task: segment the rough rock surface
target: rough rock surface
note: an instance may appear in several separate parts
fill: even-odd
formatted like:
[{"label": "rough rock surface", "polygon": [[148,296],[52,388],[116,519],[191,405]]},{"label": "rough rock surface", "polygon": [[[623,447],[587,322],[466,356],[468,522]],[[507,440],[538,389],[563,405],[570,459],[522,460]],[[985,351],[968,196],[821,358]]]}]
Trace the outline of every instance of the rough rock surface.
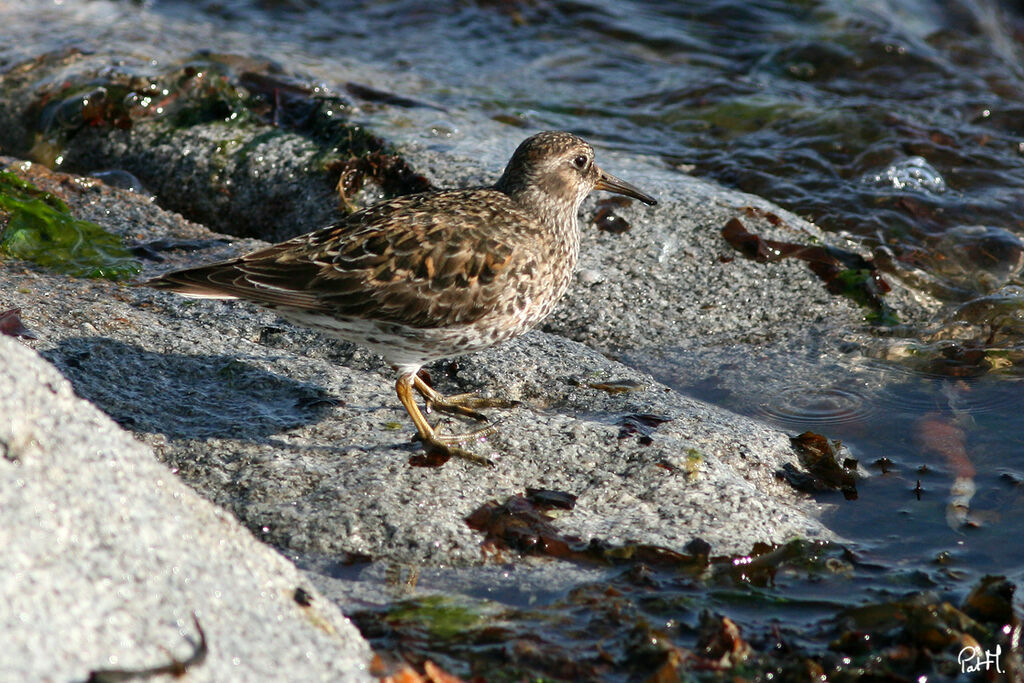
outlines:
[{"label": "rough rock surface", "polygon": [[[296,567],[245,531],[230,514],[202,499],[154,458],[151,449],[138,442],[93,406],[74,395],[71,384],[51,366],[15,339],[0,335],[0,499],[2,555],[0,559],[0,629],[5,634],[0,666],[3,680],[84,680],[91,671],[101,669],[146,669],[188,659],[200,643],[192,617],[194,613],[205,634],[208,656],[188,669],[190,681],[271,680],[283,671],[300,680],[366,680],[370,654],[365,642],[332,602],[317,594]],[[297,587],[311,594],[310,606],[301,606],[294,598]]]},{"label": "rough rock surface", "polygon": [[[493,469],[453,461],[438,469],[409,466],[419,449],[409,441],[410,424],[394,395],[391,369],[367,352],[279,322],[272,313],[239,303],[188,300],[169,294],[100,281],[72,280],[29,268],[20,273],[9,267],[0,276],[18,278],[13,301],[40,338],[32,344],[71,379],[77,391],[153,446],[160,457],[207,497],[232,509],[244,523],[281,548],[300,553],[353,553],[403,561],[471,563],[480,560],[480,538],[463,520],[480,505],[533,487],[563,490],[581,496],[576,509],[558,522],[569,533],[619,542],[627,540],[679,548],[696,536],[708,541],[717,552],[744,552],[756,541],[780,542],[795,536],[828,536],[821,525],[806,515],[814,507],[775,480],[775,472],[794,455],[785,434],[679,395],[662,385],[575,342],[538,332],[486,352],[435,367],[435,381],[443,392],[477,391],[523,402],[520,407],[501,413],[502,431],[475,449],[498,461]],[[106,224],[142,240],[166,236],[177,221],[140,197],[96,184],[63,182],[34,166],[29,176],[62,191],[84,213],[126,203],[164,217],[150,221],[130,210],[131,222],[118,226],[115,212],[105,217]],[[649,444],[635,436],[620,438],[623,424],[645,413],[669,419],[652,431]],[[622,382],[641,390],[614,394],[591,385]],[[196,237],[203,229],[182,222],[169,235]],[[211,258],[228,248],[217,242],[209,254],[174,254],[175,259]]]}]

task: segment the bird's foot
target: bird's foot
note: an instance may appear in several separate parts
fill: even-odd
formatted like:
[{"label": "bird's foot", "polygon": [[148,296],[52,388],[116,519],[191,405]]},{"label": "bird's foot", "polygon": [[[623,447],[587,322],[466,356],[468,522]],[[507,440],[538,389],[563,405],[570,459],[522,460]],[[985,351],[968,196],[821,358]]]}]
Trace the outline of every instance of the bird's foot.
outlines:
[{"label": "bird's foot", "polygon": [[433,427],[433,434],[417,437],[423,444],[425,449],[430,453],[451,457],[456,457],[486,466],[494,465],[491,460],[465,449],[460,445],[473,441],[481,440],[497,431],[498,425],[489,425],[471,432],[456,434],[448,434],[442,433],[442,429],[440,425]]},{"label": "bird's foot", "polygon": [[508,402],[492,399],[481,399],[468,393],[446,398],[427,384],[416,374],[410,373],[400,377],[396,383],[396,390],[400,399],[416,426],[418,432],[417,437],[423,444],[428,454],[460,458],[483,465],[494,464],[488,459],[478,455],[461,447],[464,443],[482,439],[496,432],[498,428],[498,424],[489,424],[473,431],[457,434],[443,434],[441,425],[432,426],[423,415],[413,398],[411,389],[415,388],[423,397],[428,409],[435,408],[444,412],[449,412],[487,422],[486,416],[476,410],[477,407],[488,407],[513,405]]},{"label": "bird's foot", "polygon": [[482,408],[501,408],[505,409],[515,407],[518,402],[495,398],[483,398],[471,393],[465,393],[447,397],[439,394],[426,398],[425,403],[428,411],[435,410],[446,413],[465,416],[480,421],[487,421],[488,417],[478,410]]},{"label": "bird's foot", "polygon": [[426,451],[430,454],[446,457],[455,457],[484,466],[491,466],[495,463],[489,459],[455,444],[460,442],[447,443],[447,437],[434,435],[436,436],[424,438],[420,438]]},{"label": "bird's foot", "polygon": [[480,408],[511,408],[518,404],[517,402],[490,398],[481,398],[472,393],[467,393],[446,397],[434,389],[417,374],[413,376],[413,386],[423,397],[427,411],[437,410],[441,412],[468,417],[480,421],[487,421],[488,417],[479,411]]}]

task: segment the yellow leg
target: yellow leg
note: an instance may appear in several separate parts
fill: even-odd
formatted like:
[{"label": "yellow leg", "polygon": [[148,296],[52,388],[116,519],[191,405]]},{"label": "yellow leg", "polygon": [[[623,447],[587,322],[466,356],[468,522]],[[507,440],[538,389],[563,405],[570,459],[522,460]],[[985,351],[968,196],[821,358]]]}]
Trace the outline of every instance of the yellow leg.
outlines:
[{"label": "yellow leg", "polygon": [[432,449],[446,455],[459,457],[479,464],[488,465],[492,464],[490,460],[459,447],[456,444],[486,436],[494,432],[494,427],[488,427],[465,434],[455,435],[441,435],[436,428],[432,427],[422,413],[415,401],[412,391],[418,378],[412,372],[400,376],[396,383],[396,391],[401,402],[414,422],[420,439],[428,449]]}]

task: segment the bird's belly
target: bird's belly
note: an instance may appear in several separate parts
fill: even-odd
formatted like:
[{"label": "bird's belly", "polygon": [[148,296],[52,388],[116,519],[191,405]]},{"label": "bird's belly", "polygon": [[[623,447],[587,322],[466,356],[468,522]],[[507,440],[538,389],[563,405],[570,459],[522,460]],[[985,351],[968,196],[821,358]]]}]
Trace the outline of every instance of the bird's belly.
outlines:
[{"label": "bird's belly", "polygon": [[295,310],[278,309],[278,313],[289,322],[316,330],[327,335],[360,345],[380,355],[390,364],[396,366],[418,366],[434,361],[485,349],[525,330],[494,328],[488,325],[466,324],[435,328],[417,328],[389,322],[341,318]]}]

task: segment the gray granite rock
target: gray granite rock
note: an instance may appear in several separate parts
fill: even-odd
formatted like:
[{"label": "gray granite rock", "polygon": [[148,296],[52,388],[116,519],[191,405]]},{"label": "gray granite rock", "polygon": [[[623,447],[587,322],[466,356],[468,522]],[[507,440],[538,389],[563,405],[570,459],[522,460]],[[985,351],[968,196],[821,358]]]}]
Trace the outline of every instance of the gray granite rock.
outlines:
[{"label": "gray granite rock", "polygon": [[[291,77],[266,60],[229,54],[163,54],[156,47],[148,60],[131,51],[89,50],[89,39],[65,49],[45,50],[46,39],[37,36],[40,53],[26,56],[20,50],[0,48],[0,148],[9,153],[83,174],[115,172],[132,176],[167,209],[184,212],[203,225],[234,234],[282,240],[339,218],[346,213],[335,189],[344,165],[377,153],[372,163],[359,168],[389,168],[386,144],[348,119],[359,110],[339,95],[329,95]],[[274,118],[257,115],[262,96],[266,109],[276,108],[274,116],[289,117],[288,101],[299,100],[290,116],[302,119],[293,126],[275,125]]]},{"label": "gray granite rock", "polygon": [[[0,336],[0,543],[5,551],[0,556],[0,629],[4,634],[0,671],[4,680],[84,680],[92,670],[152,668],[190,657],[200,641],[192,617],[193,613],[204,631],[209,652],[204,661],[189,668],[189,681],[256,680],[366,680],[370,649],[333,603],[319,595],[293,565],[244,530],[229,513],[205,501],[153,457],[153,453],[94,406],[76,396],[69,381],[15,338]],[[312,604],[302,607],[294,598],[297,587],[310,592]]]},{"label": "gray granite rock", "polygon": [[[447,564],[481,562],[480,535],[468,528],[464,518],[485,503],[535,487],[563,490],[579,496],[579,505],[557,522],[568,534],[617,542],[641,542],[679,549],[696,536],[708,541],[716,552],[744,552],[757,541],[780,542],[796,536],[829,537],[813,516],[815,506],[775,480],[775,472],[794,457],[786,436],[762,425],[679,395],[648,377],[575,342],[539,331],[486,352],[434,367],[435,382],[443,392],[476,391],[522,402],[520,407],[494,415],[504,421],[499,433],[474,448],[497,461],[492,469],[453,460],[440,468],[411,467],[419,448],[409,440],[412,428],[394,393],[391,369],[367,352],[279,322],[272,313],[239,303],[188,300],[169,294],[100,281],[73,280],[31,268],[5,268],[0,275],[18,282],[10,303],[23,308],[27,324],[41,336],[33,345],[71,380],[77,392],[152,445],[160,457],[205,496],[231,509],[251,530],[288,552],[322,555],[357,553],[380,559]],[[35,166],[29,175],[38,183],[60,191],[85,216],[103,213],[106,224],[139,240],[202,235],[202,228],[168,217],[144,197],[94,183],[65,183]],[[658,415],[648,440],[622,434],[622,425],[642,414]],[[232,246],[214,241],[209,253],[168,253],[168,263],[216,257]],[[611,382],[638,389],[615,394],[593,386]],[[130,221],[119,225],[119,202]]]}]

